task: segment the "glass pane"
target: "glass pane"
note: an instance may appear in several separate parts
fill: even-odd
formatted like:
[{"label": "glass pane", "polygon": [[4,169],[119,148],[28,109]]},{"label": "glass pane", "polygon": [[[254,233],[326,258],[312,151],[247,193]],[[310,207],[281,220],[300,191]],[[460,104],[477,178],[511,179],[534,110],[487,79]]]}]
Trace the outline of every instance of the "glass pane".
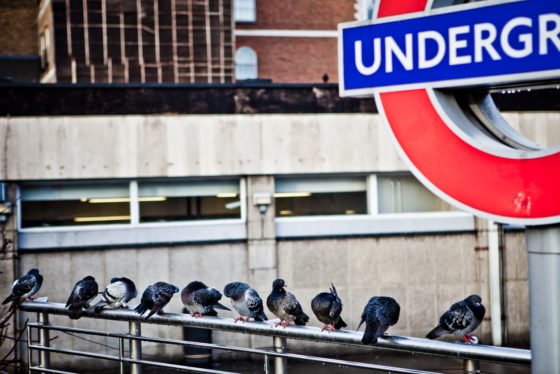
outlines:
[{"label": "glass pane", "polygon": [[275,202],[276,216],[280,217],[285,216],[337,215],[367,214],[367,202],[366,181],[364,177],[323,178],[278,178],[275,182]]},{"label": "glass pane", "polygon": [[210,219],[241,218],[241,207],[239,191],[239,180],[229,180],[227,181],[181,182],[165,183],[145,183],[139,184],[140,217],[140,222],[159,222],[182,221]]},{"label": "glass pane", "polygon": [[319,193],[312,193],[308,196],[300,195],[302,196],[289,197],[289,195],[285,197],[277,196],[275,199],[276,217],[289,216],[333,215],[342,215],[363,214],[367,214],[367,195],[365,191],[360,192]]},{"label": "glass pane", "polygon": [[256,22],[256,17],[255,0],[234,0],[234,11],[235,21],[240,22]]},{"label": "glass pane", "polygon": [[412,175],[403,175],[399,176],[378,176],[378,204],[380,213],[395,213],[448,211],[453,210],[451,206],[433,194],[427,189]]},{"label": "glass pane", "polygon": [[103,185],[60,185],[38,186],[21,186],[21,216],[22,228],[109,224],[130,223],[128,184],[105,184]]}]

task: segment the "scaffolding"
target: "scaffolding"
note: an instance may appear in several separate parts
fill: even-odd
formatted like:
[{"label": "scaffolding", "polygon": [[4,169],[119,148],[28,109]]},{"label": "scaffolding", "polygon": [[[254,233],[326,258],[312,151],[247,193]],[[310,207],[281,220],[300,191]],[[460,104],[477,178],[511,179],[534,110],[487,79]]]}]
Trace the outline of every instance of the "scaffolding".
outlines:
[{"label": "scaffolding", "polygon": [[234,45],[232,7],[232,0],[51,0],[53,25],[56,74],[57,82],[118,83],[228,83],[234,80]]}]

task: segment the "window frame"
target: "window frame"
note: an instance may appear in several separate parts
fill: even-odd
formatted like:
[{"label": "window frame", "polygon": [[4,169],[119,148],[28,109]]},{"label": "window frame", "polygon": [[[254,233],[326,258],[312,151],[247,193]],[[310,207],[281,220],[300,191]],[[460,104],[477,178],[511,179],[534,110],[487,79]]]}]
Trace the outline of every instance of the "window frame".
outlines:
[{"label": "window frame", "polygon": [[[239,176],[230,179],[239,179],[240,218],[205,219],[186,221],[158,222],[140,223],[138,185],[139,179],[128,180],[131,218],[130,223],[99,224],[91,225],[63,226],[22,228],[22,211],[21,188],[26,183],[18,184],[16,191],[17,196],[16,200],[18,243],[18,248],[22,250],[32,250],[58,248],[81,248],[130,246],[178,243],[246,240],[247,202],[247,195],[246,178]],[[198,178],[195,180],[216,180],[225,178]],[[174,182],[181,181],[188,183],[188,179],[173,179]],[[75,183],[88,183],[84,179]],[[165,179],[153,179],[164,183]],[[44,184],[56,184],[49,181]],[[103,182],[111,182],[114,180],[107,180]],[[91,181],[96,184],[100,181]],[[158,239],[154,240],[155,235]]]},{"label": "window frame", "polygon": [[[275,216],[276,239],[286,239],[316,237],[355,236],[413,234],[464,232],[472,232],[476,230],[474,217],[472,214],[459,211],[439,211],[395,213],[379,213],[378,196],[379,190],[378,177],[387,173],[373,173],[369,174],[362,174],[366,179],[367,214],[339,215],[281,216]],[[397,175],[407,175],[411,172],[397,172],[388,174]],[[348,175],[339,175],[332,178],[339,177],[343,178]]]}]

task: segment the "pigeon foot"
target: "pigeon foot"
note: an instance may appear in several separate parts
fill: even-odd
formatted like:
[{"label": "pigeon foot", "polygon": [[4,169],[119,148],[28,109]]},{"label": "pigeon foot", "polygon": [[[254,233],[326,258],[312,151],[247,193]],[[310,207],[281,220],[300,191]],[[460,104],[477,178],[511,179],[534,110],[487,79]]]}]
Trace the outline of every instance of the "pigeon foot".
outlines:
[{"label": "pigeon foot", "polygon": [[478,344],[478,339],[476,336],[472,336],[466,335],[462,337],[461,341],[462,341],[466,344],[473,345]]},{"label": "pigeon foot", "polygon": [[335,328],[333,324],[331,324],[330,326],[329,324],[328,331],[330,332],[334,331]]},{"label": "pigeon foot", "polygon": [[241,316],[239,316],[234,319],[234,323],[239,322],[237,321],[247,322],[249,319],[247,317]]},{"label": "pigeon foot", "polygon": [[194,312],[193,314],[192,312],[192,317],[194,318],[198,318],[202,317],[202,314],[199,312]]},{"label": "pigeon foot", "polygon": [[327,327],[327,325],[325,324],[324,323],[321,329],[322,333]]},{"label": "pigeon foot", "polygon": [[281,321],[274,323],[273,327],[281,326],[285,328],[289,326],[289,322],[287,321],[285,321],[281,320]]}]

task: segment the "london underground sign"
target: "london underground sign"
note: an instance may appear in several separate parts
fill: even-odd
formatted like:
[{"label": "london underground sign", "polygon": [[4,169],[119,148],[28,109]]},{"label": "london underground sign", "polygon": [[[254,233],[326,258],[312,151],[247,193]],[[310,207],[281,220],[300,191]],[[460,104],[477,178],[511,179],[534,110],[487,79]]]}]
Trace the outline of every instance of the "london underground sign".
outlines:
[{"label": "london underground sign", "polygon": [[541,0],[509,1],[487,1],[430,10],[432,0],[381,0],[378,4],[376,21],[368,23],[358,22],[339,25],[339,60],[340,94],[344,96],[374,94],[379,111],[399,152],[412,171],[429,189],[448,202],[472,213],[500,222],[534,225],[560,222],[560,149],[544,149],[519,135],[506,124],[488,96],[474,102],[467,113],[450,92],[435,90],[439,88],[460,88],[532,81],[546,81],[560,78],[560,1]]}]

